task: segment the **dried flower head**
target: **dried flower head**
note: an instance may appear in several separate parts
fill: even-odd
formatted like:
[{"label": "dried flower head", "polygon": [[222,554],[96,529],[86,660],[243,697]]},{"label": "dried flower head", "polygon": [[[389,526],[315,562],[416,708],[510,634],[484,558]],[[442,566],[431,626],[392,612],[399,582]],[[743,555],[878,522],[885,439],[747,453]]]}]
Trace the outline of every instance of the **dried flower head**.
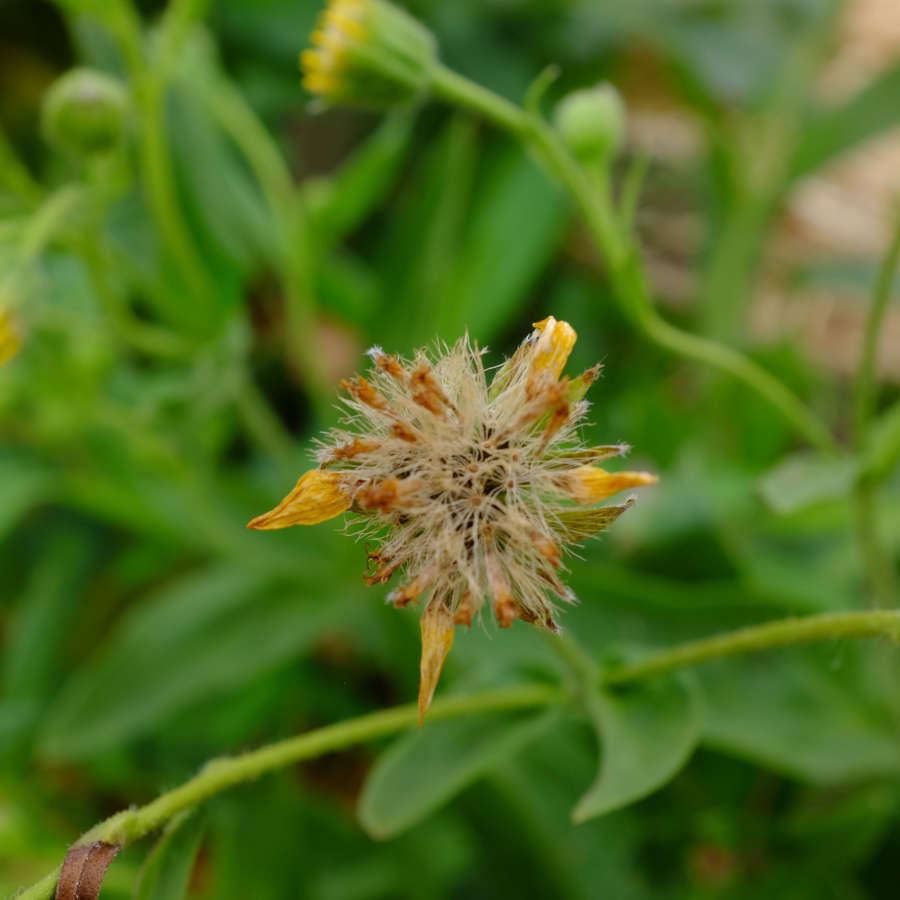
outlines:
[{"label": "dried flower head", "polygon": [[605,530],[633,501],[604,507],[597,504],[625,488],[655,483],[656,477],[642,472],[606,472],[595,464],[628,451],[625,445],[583,447],[576,427],[589,406],[582,398],[599,373],[598,365],[572,379],[561,374],[577,336],[569,324],[550,317],[535,325],[535,330],[488,381],[480,353],[465,337],[433,361],[423,350],[408,362],[372,347],[372,373],[345,381],[348,429],[334,429],[316,453],[320,467],[303,475],[292,492],[275,509],[253,520],[248,527],[262,529],[317,523],[352,508],[362,534],[376,544],[368,553],[367,584],[386,584],[398,570],[402,581],[387,597],[398,607],[423,600],[420,721],[430,702],[457,624],[470,625],[487,598],[499,627],[506,628],[516,619],[556,632],[555,602],[575,600],[560,578],[563,548]]},{"label": "dried flower head", "polygon": [[382,106],[405,102],[423,93],[427,88],[437,56],[436,42],[431,32],[401,9],[384,0],[330,0],[310,38],[313,48],[303,51],[300,58],[304,87],[329,104],[343,103],[370,106]]}]

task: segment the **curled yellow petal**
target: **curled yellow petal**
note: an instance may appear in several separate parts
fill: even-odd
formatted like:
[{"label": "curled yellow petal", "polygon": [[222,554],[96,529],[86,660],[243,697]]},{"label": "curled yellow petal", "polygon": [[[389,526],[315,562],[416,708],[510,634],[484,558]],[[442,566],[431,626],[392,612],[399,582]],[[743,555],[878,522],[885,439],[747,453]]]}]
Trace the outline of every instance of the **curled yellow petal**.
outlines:
[{"label": "curled yellow petal", "polygon": [[341,473],[313,469],[305,473],[298,481],[294,488],[274,509],[255,518],[248,524],[247,528],[264,530],[284,528],[294,525],[312,525],[328,520],[347,510],[352,505],[352,499],[343,487]]},{"label": "curled yellow petal", "polygon": [[454,635],[454,617],[447,611],[442,603],[432,600],[425,609],[420,622],[422,642],[422,648],[420,666],[420,684],[418,698],[418,724],[420,727],[430,705],[440,676],[444,661],[452,646]]},{"label": "curled yellow petal", "polygon": [[645,472],[626,471],[611,473],[594,466],[581,466],[567,473],[563,478],[563,486],[579,504],[597,503],[623,490],[630,488],[651,485],[658,481],[658,476]]},{"label": "curled yellow petal", "polygon": [[558,379],[562,372],[577,339],[577,334],[570,324],[550,316],[533,324],[539,333],[530,370],[535,375],[545,372],[549,373],[553,379]]}]

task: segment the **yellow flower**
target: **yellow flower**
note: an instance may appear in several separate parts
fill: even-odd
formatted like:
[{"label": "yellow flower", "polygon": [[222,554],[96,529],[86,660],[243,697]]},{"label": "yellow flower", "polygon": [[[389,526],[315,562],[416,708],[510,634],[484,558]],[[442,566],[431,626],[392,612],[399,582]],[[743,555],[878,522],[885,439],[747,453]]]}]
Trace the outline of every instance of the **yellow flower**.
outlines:
[{"label": "yellow flower", "polygon": [[469,625],[487,601],[500,628],[510,627],[516,619],[556,632],[556,602],[576,599],[560,578],[565,548],[605,530],[633,501],[613,506],[596,505],[622,489],[653,484],[657,477],[643,472],[609,473],[595,464],[628,451],[627,445],[583,446],[577,428],[589,405],[582,398],[599,371],[598,365],[571,379],[562,374],[577,337],[570,324],[549,317],[541,321],[488,383],[480,352],[465,337],[435,359],[420,350],[409,362],[372,347],[370,375],[345,381],[348,429],[334,429],[317,455],[321,468],[307,472],[279,506],[249,523],[251,528],[275,528],[320,522],[351,508],[362,521],[362,531],[379,545],[367,554],[369,570],[363,577],[370,585],[387,583],[398,570],[404,579],[387,597],[399,608],[423,600],[421,676],[419,698],[420,720],[428,708],[457,625]]},{"label": "yellow flower", "polygon": [[429,85],[432,68],[436,62],[436,43],[431,33],[403,10],[383,0],[330,0],[311,36],[312,49],[304,50],[300,57],[304,87],[327,103],[372,106],[383,106],[408,101],[425,92]]},{"label": "yellow flower", "polygon": [[0,366],[12,360],[17,354],[21,347],[21,339],[8,313],[0,309]]}]

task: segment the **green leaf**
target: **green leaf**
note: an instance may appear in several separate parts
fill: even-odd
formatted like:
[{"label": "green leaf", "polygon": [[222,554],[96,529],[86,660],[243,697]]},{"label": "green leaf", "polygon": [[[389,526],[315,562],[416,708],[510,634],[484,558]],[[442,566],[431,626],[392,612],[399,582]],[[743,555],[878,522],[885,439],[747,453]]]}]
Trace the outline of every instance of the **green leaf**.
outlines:
[{"label": "green leaf", "polygon": [[862,462],[862,470],[865,477],[880,480],[887,478],[900,460],[900,402],[896,402],[873,423],[867,440]]},{"label": "green leaf", "polygon": [[380,839],[394,836],[420,821],[492,769],[503,763],[532,741],[547,731],[558,719],[553,712],[494,714],[431,722],[427,720],[422,728],[400,739],[378,759],[365,785],[359,802],[358,813],[362,825],[371,836]]},{"label": "green leaf", "polygon": [[41,542],[41,554],[30,572],[26,586],[11,611],[7,626],[8,634],[0,669],[3,699],[0,718],[4,719],[2,748],[7,752],[32,729],[42,708],[58,687],[59,677],[65,667],[66,651],[82,596],[82,583],[95,554],[89,533],[68,528],[61,524],[46,530]]},{"label": "green leaf", "polygon": [[792,175],[797,179],[821,167],[832,159],[863,142],[896,126],[900,120],[900,104],[896,101],[900,93],[900,63],[886,70],[843,105],[820,114],[805,125],[792,162]]},{"label": "green leaf", "polygon": [[790,513],[822,502],[846,499],[856,480],[859,466],[856,460],[846,456],[829,457],[810,451],[802,451],[785,458],[763,476],[759,483],[759,489],[764,499],[772,509],[781,514]]},{"label": "green leaf", "polygon": [[189,813],[174,820],[147,856],[134,890],[133,900],[179,900],[186,896],[191,874],[205,831],[205,820],[201,815]]},{"label": "green leaf", "polygon": [[625,806],[648,795],[669,781],[685,764],[696,746],[701,734],[699,704],[689,682],[681,677],[666,677],[619,689],[597,689],[589,699],[589,711],[602,748],[602,762],[595,782],[579,801],[572,813],[574,822],[581,822]]},{"label": "green leaf", "polygon": [[325,629],[347,618],[347,603],[332,593],[327,604],[298,598],[299,584],[290,589],[264,575],[235,566],[221,566],[187,576],[130,610],[115,630],[103,640],[102,649],[66,682],[48,713],[39,748],[48,758],[79,759],[151,731],[167,718],[197,702],[227,691],[238,690],[251,678],[288,661],[304,650]]},{"label": "green leaf", "polygon": [[460,335],[467,329],[481,340],[489,339],[504,323],[516,318],[541,273],[561,244],[569,216],[567,203],[563,194],[523,151],[517,149],[509,151],[495,161],[483,175],[484,181],[454,265],[453,274],[440,301],[439,332],[448,336]]},{"label": "green leaf", "polygon": [[406,113],[399,113],[386,119],[375,132],[353,155],[333,177],[323,182],[315,181],[305,187],[312,190],[313,196],[309,198],[315,210],[313,229],[319,252],[324,252],[336,244],[364,221],[391,186],[407,153],[414,119]]},{"label": "green leaf", "polygon": [[4,453],[0,458],[0,541],[16,526],[20,518],[47,495],[51,480],[49,472],[34,461],[16,455]]},{"label": "green leaf", "polygon": [[[846,645],[835,647],[794,648],[776,653],[714,663],[704,667],[704,742],[794,776],[818,782],[835,782],[900,773],[900,747],[896,717],[889,711],[889,701],[896,702],[897,692],[892,686],[893,701],[884,697],[888,685],[896,685],[897,669],[892,658],[873,653],[872,645],[856,648]],[[881,667],[870,675],[868,685],[864,673],[866,666]]]},{"label": "green leaf", "polygon": [[479,146],[475,126],[468,117],[457,115],[451,118],[428,148],[420,153],[421,161],[391,218],[382,254],[382,285],[386,314],[376,324],[376,335],[388,343],[399,347],[433,339],[440,314],[440,305],[446,292],[446,285],[456,264],[461,236],[469,206],[471,189],[477,167]]}]

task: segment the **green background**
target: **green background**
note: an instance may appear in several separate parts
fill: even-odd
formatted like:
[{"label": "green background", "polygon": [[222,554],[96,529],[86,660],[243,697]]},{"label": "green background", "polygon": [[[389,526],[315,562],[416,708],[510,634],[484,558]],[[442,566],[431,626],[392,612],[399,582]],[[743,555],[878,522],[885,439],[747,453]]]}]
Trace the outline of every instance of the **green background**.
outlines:
[{"label": "green background", "polygon": [[[469,331],[497,363],[548,313],[571,322],[579,334],[569,370],[604,363],[585,433],[590,443],[630,442],[629,466],[659,472],[662,482],[569,565],[579,605],[563,612],[563,625],[596,660],[615,659],[776,616],[870,607],[872,600],[854,529],[847,464],[811,457],[777,413],[742,386],[651,346],[619,312],[569,201],[518,145],[485,124],[438,104],[384,114],[338,110],[312,116],[295,66],[319,7],[300,0],[224,0],[187,10],[160,103],[156,150],[170,165],[172,209],[165,212],[146,155],[154,140],[139,82],[123,60],[112,3],[2,1],[0,16],[0,276],[26,337],[20,356],[0,370],[0,892],[31,883],[58,863],[72,839],[102,817],[184,781],[207,760],[416,697],[419,647],[417,611],[386,608],[383,589],[362,584],[363,551],[333,523],[275,533],[247,532],[245,522],[272,506],[311,463],[312,437],[333,421],[337,380],[360,368],[372,342],[398,353]],[[900,849],[900,684],[895,653],[879,642],[840,642],[703,665],[686,684],[691,710],[661,688],[636,753],[656,742],[701,741],[689,763],[655,794],[577,826],[570,812],[597,774],[597,742],[584,717],[494,716],[438,726],[420,745],[401,746],[358,812],[360,790],[387,741],[326,756],[218,797],[156,852],[158,896],[272,898],[842,898],[894,898]],[[741,176],[755,166],[757,139],[787,122],[779,97],[799,48],[812,41],[825,5],[809,0],[568,2],[437,0],[408,5],[438,36],[444,62],[515,101],[547,63],[563,67],[547,105],[569,90],[608,77],[630,94],[651,96],[697,123],[699,146],[685,159],[651,152],[637,228],[691,213],[702,234],[676,262],[697,288],[663,313],[688,330],[730,340],[787,383],[843,438],[851,433],[851,380],[823,369],[794,337],[759,343],[743,327],[761,277],[757,254],[793,181],[900,121],[900,63],[841,105],[823,109],[813,66],[794,87],[789,128],[762,213],[747,204]],[[40,137],[40,100],[55,76],[76,63],[120,75],[132,94],[127,133],[112,155],[84,162]],[[500,634],[489,621],[458,635],[437,694],[559,677],[564,665],[540,634],[520,623]],[[824,284],[862,317],[878,259],[811,258],[786,274],[788,285]],[[252,165],[252,132],[236,111],[254,112],[281,152],[307,215],[300,227],[286,225],[259,175],[279,181],[275,167]],[[152,841],[141,841],[112,863],[102,897],[129,897]],[[885,546],[900,544],[897,477],[885,484],[881,510]],[[141,45],[151,63],[160,57],[160,4],[142,3]],[[64,212],[46,240],[40,231],[61,196]],[[878,409],[897,400],[897,386],[885,385]],[[307,291],[292,308],[289,285]],[[619,183],[630,152],[614,168]]]}]

